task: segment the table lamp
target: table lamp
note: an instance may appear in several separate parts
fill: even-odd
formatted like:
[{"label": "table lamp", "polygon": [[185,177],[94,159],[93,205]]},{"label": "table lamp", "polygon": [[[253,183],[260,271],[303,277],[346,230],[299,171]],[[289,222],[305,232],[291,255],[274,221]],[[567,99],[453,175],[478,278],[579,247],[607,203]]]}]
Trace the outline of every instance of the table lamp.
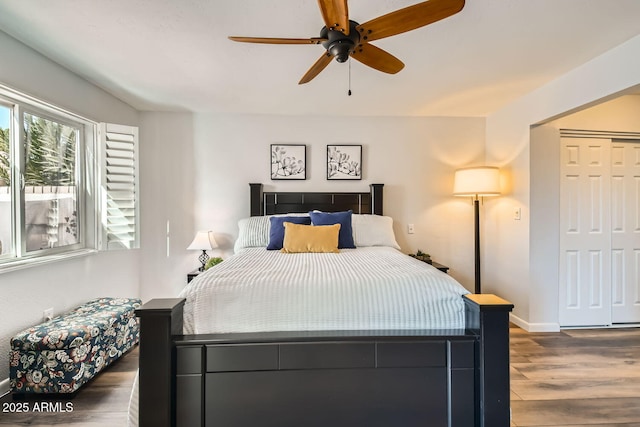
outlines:
[{"label": "table lamp", "polygon": [[205,252],[218,247],[218,245],[214,238],[212,231],[198,231],[195,237],[189,246],[188,246],[187,250],[202,250],[202,254],[198,258],[201,264],[200,271],[204,271],[207,262],[209,258],[208,254]]}]

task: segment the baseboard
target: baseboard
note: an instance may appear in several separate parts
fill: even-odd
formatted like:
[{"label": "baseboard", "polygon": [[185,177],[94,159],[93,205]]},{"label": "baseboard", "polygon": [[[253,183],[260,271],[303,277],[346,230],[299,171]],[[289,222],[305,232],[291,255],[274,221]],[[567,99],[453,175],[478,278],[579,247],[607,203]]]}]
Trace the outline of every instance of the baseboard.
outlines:
[{"label": "baseboard", "polygon": [[4,396],[5,395],[10,392],[10,382],[8,378],[7,379],[0,381],[0,397]]},{"label": "baseboard", "polygon": [[614,329],[635,328],[639,328],[640,324],[636,323],[615,323],[608,325],[598,325],[576,326],[566,326],[561,328],[564,330],[570,330],[591,329]]},{"label": "baseboard", "polygon": [[560,328],[559,324],[555,323],[530,323],[516,316],[512,313],[510,313],[510,321],[528,332],[559,332]]}]

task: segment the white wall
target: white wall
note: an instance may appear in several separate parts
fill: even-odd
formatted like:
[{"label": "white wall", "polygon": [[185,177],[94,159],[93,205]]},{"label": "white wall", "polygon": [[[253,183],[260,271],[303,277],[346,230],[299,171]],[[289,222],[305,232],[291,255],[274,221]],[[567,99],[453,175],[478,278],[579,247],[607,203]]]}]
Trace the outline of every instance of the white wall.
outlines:
[{"label": "white wall", "polygon": [[640,132],[640,95],[627,95],[613,99],[547,123],[548,126],[552,126],[557,129],[578,129],[600,131],[633,132]]},{"label": "white wall", "polygon": [[[491,283],[491,288],[515,304],[514,315],[518,317],[524,325],[534,330],[545,330],[557,327],[557,304],[548,303],[557,300],[557,295],[531,271],[531,259],[538,254],[531,252],[531,248],[545,247],[535,243],[537,239],[545,239],[544,231],[537,230],[529,215],[531,188],[537,184],[531,180],[530,126],[614,97],[621,92],[640,84],[640,35],[628,41],[510,104],[487,118],[487,161],[501,165],[509,177],[509,191],[490,205],[486,232],[495,236],[485,251],[485,283]],[[521,221],[513,221],[512,211],[514,206],[523,206],[523,216]]]},{"label": "white wall", "polygon": [[[70,260],[56,262],[0,274],[0,388],[7,384],[2,381],[8,378],[8,364],[9,340],[16,332],[42,321],[43,310],[52,306],[57,314],[92,298],[102,296],[138,296],[138,251],[113,253],[100,253]],[[137,125],[138,115],[132,108],[18,42],[0,31],[0,51],[2,55],[2,63],[0,67],[0,83],[29,94],[91,119],[133,125]]]},{"label": "white wall", "polygon": [[551,125],[537,126],[531,130],[530,157],[531,161],[530,226],[531,233],[530,250],[530,265],[531,283],[537,285],[529,290],[530,304],[534,306],[538,304],[545,304],[547,317],[538,321],[534,326],[539,330],[557,330],[559,310],[559,266],[558,259],[559,255],[560,191],[560,134],[558,129]]},{"label": "white wall", "polygon": [[[186,274],[199,266],[196,253],[185,251],[195,234],[194,217],[199,207],[194,203],[195,182],[204,177],[195,169],[194,146],[194,119],[191,113],[152,113],[141,113],[141,126],[144,131],[140,137],[140,187],[143,194],[141,209],[141,292],[144,301],[158,297],[175,297],[186,283]],[[212,186],[224,186],[225,183],[208,182]],[[206,137],[201,143],[206,144],[212,141]],[[203,224],[202,227],[209,228],[210,224]]]},{"label": "white wall", "polygon": [[[368,191],[370,183],[385,183],[385,213],[395,219],[394,228],[399,242],[405,252],[421,249],[430,252],[436,260],[451,267],[451,274],[470,289],[473,285],[473,208],[469,201],[452,197],[453,172],[457,167],[481,163],[484,157],[485,120],[481,118],[300,117],[296,116],[143,113],[142,120],[144,131],[141,152],[142,170],[143,212],[143,298],[174,296],[183,288],[187,272],[197,267],[197,253],[185,250],[198,229],[212,229],[221,248],[210,255],[229,256],[237,235],[237,220],[249,215],[249,182],[263,182],[266,190],[351,191]],[[308,172],[306,181],[270,181],[270,147],[272,143],[306,143]],[[326,181],[326,144],[349,143],[363,145],[363,179],[359,181]],[[170,257],[166,256],[166,220],[171,222]],[[407,223],[415,223],[415,234],[407,235]]]},{"label": "white wall", "polygon": [[559,204],[560,170],[560,129],[576,129],[598,131],[625,132],[640,132],[640,95],[630,95],[620,97],[569,115],[537,127],[532,128],[530,149],[531,157],[531,230],[536,230],[536,238],[531,239],[530,263],[532,283],[537,284],[536,290],[530,293],[531,300],[545,305],[547,316],[541,323],[558,323],[559,268],[558,263],[559,251],[559,221],[560,217]]}]

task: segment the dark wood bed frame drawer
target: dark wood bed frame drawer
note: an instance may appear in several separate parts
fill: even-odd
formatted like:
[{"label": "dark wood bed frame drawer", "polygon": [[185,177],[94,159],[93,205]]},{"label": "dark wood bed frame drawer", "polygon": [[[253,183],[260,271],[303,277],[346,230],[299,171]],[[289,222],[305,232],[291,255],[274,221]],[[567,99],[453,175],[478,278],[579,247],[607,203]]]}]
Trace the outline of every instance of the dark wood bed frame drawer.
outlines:
[{"label": "dark wood bed frame drawer", "polygon": [[280,346],[280,369],[284,370],[293,369],[333,369],[356,368],[375,368],[375,343],[351,343],[347,344],[343,343],[306,343],[304,344],[284,344]]},{"label": "dark wood bed frame drawer", "polygon": [[273,370],[278,370],[278,345],[257,345],[229,345],[207,346],[206,355],[206,372],[254,371]]},{"label": "dark wood bed frame drawer", "polygon": [[447,366],[447,349],[445,341],[435,341],[431,342],[417,342],[377,343],[377,366],[382,368],[407,367],[443,367]]},{"label": "dark wood bed frame drawer", "polygon": [[[455,369],[474,367],[474,342],[466,340],[456,341],[437,341],[424,342],[400,342],[376,343],[372,342],[352,343],[318,343],[231,345],[206,345],[206,372],[258,371],[263,370],[336,369],[357,368],[375,368],[448,367]],[[193,369],[200,365],[201,347],[178,348],[178,374],[190,374],[197,373]]]},{"label": "dark wood bed frame drawer", "polygon": [[[247,372],[223,372],[206,374],[204,398],[205,427],[431,427],[448,427],[448,418],[447,368],[442,367],[427,368],[373,369],[313,369]],[[473,400],[467,400],[461,403],[466,408],[471,408],[471,417],[451,425],[454,427],[473,427]],[[464,388],[473,391],[473,381]]]}]

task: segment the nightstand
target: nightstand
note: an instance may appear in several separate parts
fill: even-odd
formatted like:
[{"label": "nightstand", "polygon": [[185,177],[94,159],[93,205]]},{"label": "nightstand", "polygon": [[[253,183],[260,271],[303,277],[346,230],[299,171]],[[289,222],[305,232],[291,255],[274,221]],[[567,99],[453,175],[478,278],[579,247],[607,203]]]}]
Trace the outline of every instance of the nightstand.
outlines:
[{"label": "nightstand", "polygon": [[436,262],[432,262],[432,266],[445,273],[448,273],[449,267],[438,263]]},{"label": "nightstand", "polygon": [[197,269],[192,271],[187,274],[187,283],[191,282],[193,279],[201,273],[204,272],[198,269]]}]

